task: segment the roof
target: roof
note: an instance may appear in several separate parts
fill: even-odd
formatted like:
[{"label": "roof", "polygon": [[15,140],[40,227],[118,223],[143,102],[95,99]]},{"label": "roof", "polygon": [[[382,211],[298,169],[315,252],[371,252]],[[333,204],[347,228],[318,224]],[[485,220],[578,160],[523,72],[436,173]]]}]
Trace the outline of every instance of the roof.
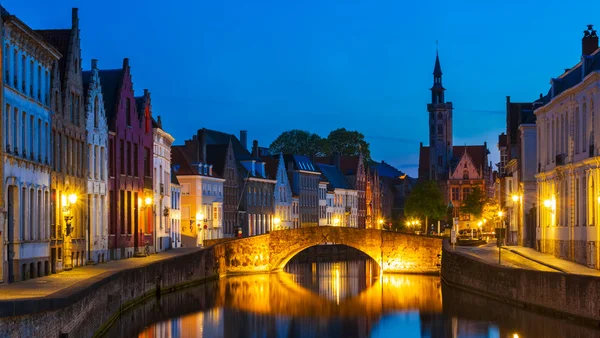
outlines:
[{"label": "roof", "polygon": [[[352,156],[339,156],[340,162],[340,171],[345,175],[356,175],[356,171],[358,170],[359,160],[360,156],[356,155]],[[329,156],[327,157],[316,157],[315,160],[316,163],[335,165],[334,160],[334,156]]]},{"label": "roof", "polygon": [[197,171],[193,169],[186,155],[182,146],[173,146],[171,152],[171,163],[175,170],[177,175],[198,175]]},{"label": "roof", "polygon": [[465,152],[469,155],[473,162],[473,163],[477,169],[484,167],[487,163],[487,157],[488,151],[487,147],[483,145],[477,146],[453,146],[453,159],[457,160],[456,163],[462,157]]},{"label": "roof", "polygon": [[353,189],[351,185],[348,181],[346,177],[336,166],[332,165],[324,164],[320,163],[316,165],[320,170],[327,182],[329,182],[328,187],[332,188],[347,189]]},{"label": "roof", "polygon": [[171,184],[173,184],[180,185],[180,184],[177,178],[175,170],[174,171],[172,167],[171,174]]},{"label": "roof", "polygon": [[[590,55],[582,55],[582,61],[577,64],[572,68],[568,69],[557,78],[552,79],[552,86],[550,92],[550,100],[567,90],[582,82],[585,77],[594,71],[600,71],[600,48],[598,48]],[[586,68],[584,74],[582,67]],[[545,103],[550,102],[548,101],[544,102]]]},{"label": "roof", "polygon": [[207,145],[206,150],[206,159],[207,163],[213,166],[213,175],[225,178],[224,172],[224,168],[225,168],[228,145]]},{"label": "roof", "polygon": [[265,163],[265,170],[268,177],[272,179],[277,179],[277,173],[279,165],[279,155],[275,155],[271,156],[269,155],[267,156],[260,156],[261,161]]},{"label": "roof", "polygon": [[304,155],[286,154],[283,155],[284,159],[286,168],[290,171],[289,163],[293,163],[293,167],[292,170],[299,170],[312,172],[319,173],[319,170],[315,167],[313,163],[309,157]]},{"label": "roof", "polygon": [[375,170],[380,177],[384,177],[397,178],[403,175],[404,175],[404,173],[391,165],[385,162],[386,161],[376,162],[371,160],[370,162],[369,160],[369,167],[373,170]]},{"label": "roof", "polygon": [[59,69],[61,81],[64,81],[66,78],[66,67],[67,57],[69,54],[69,50],[71,33],[72,29],[51,29],[47,30],[33,30],[46,41],[56,48],[63,56],[59,61]]},{"label": "roof", "polygon": [[116,116],[116,111],[119,94],[120,89],[123,81],[124,74],[122,69],[113,69],[111,70],[99,70],[100,81],[102,88],[102,95],[104,102],[105,112],[109,128],[112,124],[112,122]]},{"label": "roof", "polygon": [[205,140],[207,145],[228,145],[231,140],[234,153],[236,160],[240,161],[251,160],[252,158],[251,154],[248,149],[244,148],[236,136],[232,134],[228,134],[223,132],[203,128]]},{"label": "roof", "polygon": [[442,72],[440,63],[439,58],[438,52],[436,50],[436,58],[433,75],[436,76],[440,76],[443,74]]}]

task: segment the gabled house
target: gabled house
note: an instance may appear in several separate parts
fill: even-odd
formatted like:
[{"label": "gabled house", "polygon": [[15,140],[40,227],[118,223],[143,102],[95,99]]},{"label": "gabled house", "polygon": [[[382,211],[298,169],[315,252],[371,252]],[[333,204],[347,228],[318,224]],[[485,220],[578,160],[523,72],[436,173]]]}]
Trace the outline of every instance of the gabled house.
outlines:
[{"label": "gabled house", "polygon": [[324,178],[323,181],[328,181],[328,191],[333,192],[333,210],[329,225],[351,227],[359,227],[358,222],[358,192],[351,184],[348,179],[336,166],[326,164],[318,163],[317,166]]},{"label": "gabled house", "polygon": [[[109,234],[108,243],[110,259],[119,259],[145,255],[156,250],[157,243],[154,238],[153,213],[153,140],[151,124],[152,115],[149,103],[143,106],[144,111],[137,112],[129,59],[124,58],[122,69],[100,70],[99,74],[101,82],[109,133],[109,176],[108,181],[109,199],[111,207],[109,211]],[[144,90],[144,96],[149,97],[148,91]]]},{"label": "gabled house", "polygon": [[84,104],[86,116],[87,146],[87,175],[86,198],[89,214],[88,220],[89,252],[88,262],[102,263],[109,260],[108,239],[108,216],[110,206],[108,202],[108,129],[97,60],[91,60],[91,70],[83,72],[84,94]]},{"label": "gabled house", "polygon": [[275,208],[274,229],[289,229],[293,228],[292,209],[292,190],[285,164],[283,154],[275,155],[274,156],[264,155],[259,156],[265,164],[267,176],[276,180],[274,191],[274,204]]}]

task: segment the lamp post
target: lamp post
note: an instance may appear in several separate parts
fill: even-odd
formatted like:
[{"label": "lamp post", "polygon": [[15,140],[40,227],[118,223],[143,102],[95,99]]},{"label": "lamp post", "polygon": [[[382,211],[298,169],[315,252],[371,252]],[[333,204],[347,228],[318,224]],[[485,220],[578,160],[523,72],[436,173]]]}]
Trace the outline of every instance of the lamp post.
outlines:
[{"label": "lamp post", "polygon": [[62,210],[65,223],[65,240],[63,244],[64,246],[64,259],[65,263],[64,270],[71,270],[73,267],[71,248],[72,244],[71,239],[71,225],[73,218],[72,209],[73,205],[77,202],[77,195],[72,193],[68,195],[63,195],[61,200],[62,204]]},{"label": "lamp post", "polygon": [[[513,203],[513,213],[515,212],[515,208],[517,209],[516,212],[516,218],[517,234],[522,233],[521,222],[521,209],[522,195],[518,194],[514,194],[511,198]],[[517,235],[517,245],[518,243],[518,238],[519,236]]]},{"label": "lamp post", "polygon": [[276,230],[280,230],[280,226],[281,220],[279,217],[275,217],[273,220],[274,225]]},{"label": "lamp post", "polygon": [[503,214],[504,214],[502,210],[501,209],[498,213],[499,218],[501,223],[501,227],[500,230],[497,235],[498,239],[497,239],[499,254],[499,264],[501,264],[501,256],[502,242],[505,236],[504,222],[503,218]]},{"label": "lamp post", "polygon": [[384,221],[381,217],[378,221],[379,227],[380,231],[381,230],[383,229],[383,225]]},{"label": "lamp post", "polygon": [[[135,237],[134,238],[134,257],[146,257],[149,253],[149,249],[146,253],[146,243],[140,243],[143,238],[143,229],[139,228],[139,221],[134,230]],[[143,199],[138,198],[138,205],[143,215],[145,215],[142,223],[149,223],[149,218],[147,212],[150,209],[154,210],[153,197],[148,196]],[[157,253],[156,232],[156,226],[154,226],[154,230],[153,234],[154,240],[154,252]],[[143,245],[144,251],[140,250]]]}]

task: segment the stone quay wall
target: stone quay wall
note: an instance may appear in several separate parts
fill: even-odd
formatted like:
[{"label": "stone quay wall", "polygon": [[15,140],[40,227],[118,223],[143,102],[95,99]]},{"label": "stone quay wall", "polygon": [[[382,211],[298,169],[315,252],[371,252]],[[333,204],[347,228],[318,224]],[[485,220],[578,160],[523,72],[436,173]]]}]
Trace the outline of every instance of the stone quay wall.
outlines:
[{"label": "stone quay wall", "polygon": [[155,297],[156,293],[165,292],[200,283],[208,279],[219,278],[219,269],[214,262],[214,248],[208,248],[129,269],[105,273],[84,281],[44,298],[7,301],[0,302],[0,336],[7,337],[93,337],[100,329],[108,328],[109,324],[118,317],[120,312],[134,306],[148,297]]},{"label": "stone quay wall", "polygon": [[587,322],[596,325],[600,324],[600,278],[597,277],[521,269],[515,269],[485,262],[476,258],[465,255],[452,250],[448,241],[444,241],[443,247],[441,275],[444,281],[450,285],[471,292],[479,293],[492,298],[526,308],[545,313],[566,316],[577,321]]}]

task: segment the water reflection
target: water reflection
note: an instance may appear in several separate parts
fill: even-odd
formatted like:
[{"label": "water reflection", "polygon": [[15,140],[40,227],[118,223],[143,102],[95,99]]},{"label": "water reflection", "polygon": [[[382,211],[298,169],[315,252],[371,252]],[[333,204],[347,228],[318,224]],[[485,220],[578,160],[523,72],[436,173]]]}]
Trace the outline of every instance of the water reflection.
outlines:
[{"label": "water reflection", "polygon": [[290,264],[285,273],[231,277],[165,296],[158,300],[150,300],[120,318],[107,334],[108,337],[341,337],[490,337],[513,338],[516,333],[520,338],[541,337],[598,337],[600,332],[592,328],[584,327],[547,317],[450,288],[440,283],[439,277],[412,275],[384,275],[378,279],[377,267],[367,260],[353,260],[349,261],[329,262],[303,262]]}]

